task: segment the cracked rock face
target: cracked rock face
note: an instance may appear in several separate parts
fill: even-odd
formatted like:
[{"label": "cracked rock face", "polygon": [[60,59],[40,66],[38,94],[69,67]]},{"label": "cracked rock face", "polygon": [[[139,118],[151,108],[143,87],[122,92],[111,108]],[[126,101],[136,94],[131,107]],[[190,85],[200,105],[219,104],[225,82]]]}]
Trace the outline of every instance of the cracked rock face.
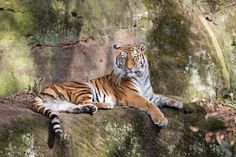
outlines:
[{"label": "cracked rock face", "polygon": [[34,78],[45,78],[45,82],[49,83],[67,80],[85,80],[101,76],[110,72],[112,68],[114,55],[112,49],[112,44],[133,43],[143,41],[148,44],[148,49],[147,53],[150,64],[151,78],[154,89],[157,93],[182,96],[187,100],[197,100],[203,98],[211,98],[220,97],[230,91],[235,91],[236,74],[235,69],[235,27],[236,23],[234,2],[229,0],[225,1],[210,2],[190,1],[173,1],[167,0],[154,2],[149,0],[131,0],[123,2],[119,1],[116,2],[112,1],[100,2],[92,0],[84,1],[80,0],[76,1],[42,0],[44,1],[29,1],[23,0],[20,2],[14,0],[0,2],[0,80],[1,86],[0,91],[0,95],[8,95],[16,92],[25,90],[29,84],[32,85]]}]

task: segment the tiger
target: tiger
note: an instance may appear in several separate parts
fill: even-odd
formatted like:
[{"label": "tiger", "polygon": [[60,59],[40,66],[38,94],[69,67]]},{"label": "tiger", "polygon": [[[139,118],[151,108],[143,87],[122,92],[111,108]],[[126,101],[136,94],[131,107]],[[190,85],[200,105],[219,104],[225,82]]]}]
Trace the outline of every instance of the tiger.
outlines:
[{"label": "tiger", "polygon": [[112,50],[114,54],[114,63],[113,70],[108,74],[104,76],[86,81],[67,81],[46,86],[34,99],[33,104],[33,110],[50,118],[53,130],[58,139],[62,139],[64,135],[60,118],[59,117],[60,113],[80,114],[81,113],[94,114],[101,109],[112,109],[117,106],[127,107],[140,109],[148,113],[151,119],[155,125],[162,126],[167,126],[168,120],[160,110],[159,107],[165,107],[163,106],[173,107],[179,109],[183,108],[183,103],[161,95],[155,94],[150,81],[149,65],[145,53],[147,46],[143,43],[136,44],[114,45]]}]

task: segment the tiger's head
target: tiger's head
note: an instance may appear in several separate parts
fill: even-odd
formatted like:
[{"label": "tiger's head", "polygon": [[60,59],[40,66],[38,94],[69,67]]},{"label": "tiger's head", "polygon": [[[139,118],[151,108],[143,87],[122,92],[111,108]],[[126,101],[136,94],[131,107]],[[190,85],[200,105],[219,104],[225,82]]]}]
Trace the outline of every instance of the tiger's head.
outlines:
[{"label": "tiger's head", "polygon": [[129,44],[121,46],[114,45],[113,47],[114,47],[116,55],[116,58],[114,64],[114,70],[116,75],[120,75],[120,77],[142,77],[147,69],[148,69],[147,60],[144,53],[146,49],[146,47],[144,43],[141,43],[137,45],[133,44]]}]

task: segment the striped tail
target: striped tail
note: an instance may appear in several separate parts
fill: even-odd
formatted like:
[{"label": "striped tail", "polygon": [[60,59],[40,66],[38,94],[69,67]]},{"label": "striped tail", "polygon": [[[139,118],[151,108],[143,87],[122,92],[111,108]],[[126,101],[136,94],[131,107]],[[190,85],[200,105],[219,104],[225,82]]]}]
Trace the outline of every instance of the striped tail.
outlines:
[{"label": "striped tail", "polygon": [[54,132],[56,136],[59,140],[62,140],[64,135],[63,134],[62,128],[61,126],[61,122],[57,114],[50,109],[44,106],[43,104],[43,100],[39,97],[38,96],[34,99],[33,106],[33,110],[38,113],[42,114],[50,118]]}]

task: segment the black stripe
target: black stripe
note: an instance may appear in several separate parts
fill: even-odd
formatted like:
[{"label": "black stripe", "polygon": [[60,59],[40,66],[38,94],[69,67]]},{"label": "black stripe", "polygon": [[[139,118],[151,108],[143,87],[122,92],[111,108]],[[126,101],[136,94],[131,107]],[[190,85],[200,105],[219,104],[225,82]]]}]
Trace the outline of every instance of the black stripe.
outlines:
[{"label": "black stripe", "polygon": [[150,86],[146,89],[144,93],[146,93],[151,87],[151,85],[148,85]]},{"label": "black stripe", "polygon": [[145,79],[144,83],[146,83],[149,77],[149,74],[148,74]]},{"label": "black stripe", "polygon": [[133,77],[131,78],[135,80],[133,81],[134,80],[130,80],[131,84],[133,83],[137,86],[139,86],[139,80],[138,82],[137,78]]},{"label": "black stripe", "polygon": [[56,87],[54,86],[50,87],[54,90],[59,97],[61,99],[65,99],[64,95],[58,91]]},{"label": "black stripe", "polygon": [[53,126],[59,124],[60,126],[60,123],[58,122],[53,122],[52,124]]},{"label": "black stripe", "polygon": [[153,100],[152,99],[153,104],[157,99],[160,99],[157,97]]},{"label": "black stripe", "polygon": [[62,132],[62,129],[61,128],[57,128],[53,130],[56,132],[54,133],[61,132]]},{"label": "black stripe", "polygon": [[105,102],[106,95],[104,93],[103,102]]},{"label": "black stripe", "polygon": [[95,80],[95,86],[96,86],[99,97],[101,97],[100,89],[99,89],[97,84],[97,80]]},{"label": "black stripe", "polygon": [[72,89],[79,88],[88,88],[88,86],[86,85],[77,86],[64,84],[62,85],[68,88],[74,88]]},{"label": "black stripe", "polygon": [[117,58],[116,56],[116,61],[115,62],[118,67],[119,68],[120,68],[118,62]]},{"label": "black stripe", "polygon": [[139,80],[138,82],[137,78],[133,77],[130,77],[135,80],[129,80],[132,86],[134,85],[132,84],[134,84],[139,87]]},{"label": "black stripe", "polygon": [[71,81],[67,82],[66,82],[62,84],[64,86],[68,88],[74,88],[72,89],[79,88],[88,88],[88,85],[82,83],[76,82],[78,83]]},{"label": "black stripe", "polygon": [[[71,91],[67,91],[69,90],[64,86],[59,84],[56,85],[59,86],[62,90],[66,91],[65,92],[67,98],[68,96],[69,100],[70,101],[69,92]],[[64,95],[64,97],[65,97],[65,96]]]},{"label": "black stripe", "polygon": [[120,93],[126,96],[127,96],[126,93],[124,93],[123,89],[119,86],[116,85],[116,90]]},{"label": "black stripe", "polygon": [[108,95],[107,91],[105,86],[104,85],[103,89],[106,95]]},{"label": "black stripe", "polygon": [[139,93],[139,91],[128,86],[124,86],[127,88],[129,88],[129,89]]},{"label": "black stripe", "polygon": [[53,114],[50,118],[52,121],[54,118],[58,118],[59,117],[55,114]]},{"label": "black stripe", "polygon": [[91,93],[91,96],[87,96],[81,97],[84,99],[82,100],[89,99],[93,99],[91,97],[92,95]]},{"label": "black stripe", "polygon": [[91,97],[87,96],[84,96],[83,99],[82,97],[78,103],[79,104],[83,104],[83,102],[87,100],[91,100]]},{"label": "black stripe", "polygon": [[[98,102],[99,102],[98,96],[97,92],[96,87],[94,87],[94,90],[96,91],[94,91],[97,103]],[[90,82],[94,85],[95,83],[95,85],[96,86],[95,82],[94,82],[91,80]],[[94,97],[93,100],[94,102]]]},{"label": "black stripe", "polygon": [[49,118],[49,116],[52,112],[53,111],[49,111],[48,116]]},{"label": "black stripe", "polygon": [[142,56],[143,60],[143,64],[140,66],[144,67],[145,63],[145,59],[143,54]]},{"label": "black stripe", "polygon": [[118,78],[119,78],[121,74],[118,74],[115,79],[115,83],[116,82]]},{"label": "black stripe", "polygon": [[[75,100],[76,100],[81,96],[88,94],[92,94],[88,91],[86,92],[79,92],[79,94],[77,95],[75,95]],[[76,92],[76,94],[77,94],[77,93]]]},{"label": "black stripe", "polygon": [[59,84],[55,84],[58,86],[62,88],[62,90],[66,90],[66,89],[63,85]]},{"label": "black stripe", "polygon": [[[132,81],[130,79],[128,83],[130,83],[125,86],[125,87],[129,88],[133,87],[132,89],[138,90],[137,89],[135,86],[139,86],[138,87],[140,86],[136,83],[134,82],[136,81]],[[129,86],[130,86],[131,87],[129,87]]]},{"label": "black stripe", "polygon": [[[42,95],[37,95],[39,98],[43,100],[44,99],[40,96]],[[40,94],[42,94],[41,92]]]},{"label": "black stripe", "polygon": [[76,81],[68,81],[70,82],[81,85],[86,85],[86,84]]},{"label": "black stripe", "polygon": [[68,94],[69,101],[71,102],[71,98],[72,92],[69,91],[67,94]]},{"label": "black stripe", "polygon": [[45,111],[45,114],[48,118],[50,111],[50,109],[48,109]]},{"label": "black stripe", "polygon": [[122,69],[122,67],[119,63],[118,66],[117,64],[118,68]]},{"label": "black stripe", "polygon": [[87,92],[88,92],[92,93],[88,90],[81,90],[75,93]]},{"label": "black stripe", "polygon": [[119,92],[125,96],[127,96],[125,92],[122,90],[120,91]]},{"label": "black stripe", "polygon": [[52,98],[56,98],[54,96],[48,93],[45,93],[43,90],[40,94],[52,97]]},{"label": "black stripe", "polygon": [[130,78],[134,79],[137,83],[138,82],[137,78],[133,77]]},{"label": "black stripe", "polygon": [[95,90],[96,100],[98,103],[99,101],[98,96],[96,91]]},{"label": "black stripe", "polygon": [[39,109],[39,113],[43,113],[43,112],[46,107],[44,107],[38,106],[42,108]]}]

